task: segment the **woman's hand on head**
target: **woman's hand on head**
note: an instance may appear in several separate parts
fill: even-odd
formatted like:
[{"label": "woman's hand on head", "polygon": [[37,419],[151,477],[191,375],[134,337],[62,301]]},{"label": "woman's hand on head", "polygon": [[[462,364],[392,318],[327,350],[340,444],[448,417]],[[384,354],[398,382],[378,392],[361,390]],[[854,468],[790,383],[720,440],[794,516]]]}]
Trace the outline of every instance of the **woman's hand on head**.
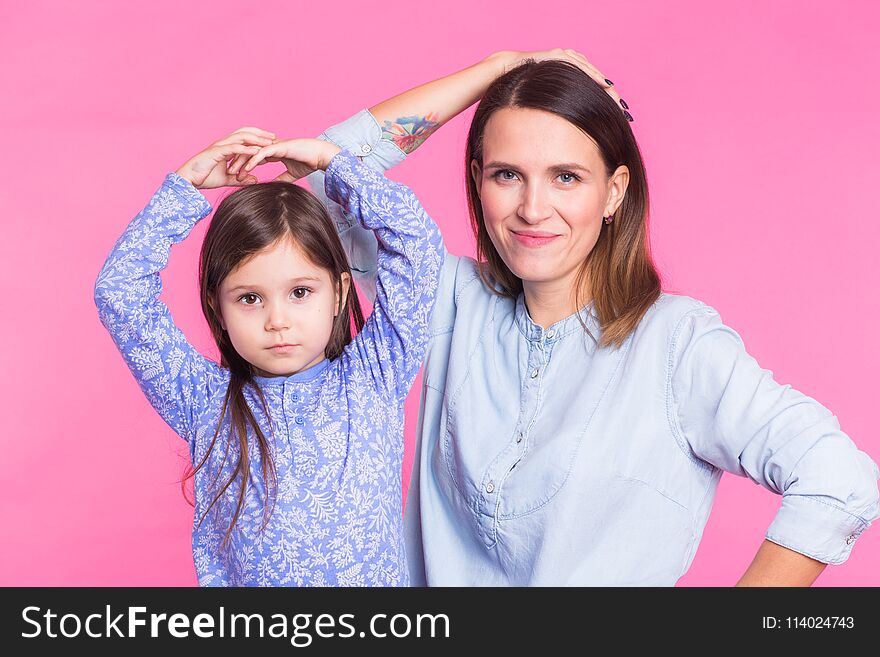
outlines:
[{"label": "woman's hand on head", "polygon": [[246,177],[255,167],[265,162],[282,162],[288,170],[275,178],[275,180],[292,182],[317,170],[325,170],[330,161],[341,149],[333,143],[317,139],[302,138],[276,141],[269,145],[263,146],[242,165],[240,159],[231,166],[231,173],[236,173],[238,178]]},{"label": "woman's hand on head", "polygon": [[621,103],[621,97],[603,73],[598,70],[583,54],[572,49],[555,48],[550,50],[528,52],[524,51],[501,51],[491,54],[488,59],[496,61],[500,66],[499,75],[522,63],[528,59],[538,62],[550,60],[559,60],[566,61],[576,66],[586,73],[608,93],[622,109],[626,110],[627,106]]},{"label": "woman's hand on head", "polygon": [[259,152],[260,148],[274,142],[275,134],[255,127],[244,127],[215,142],[182,165],[176,173],[200,189],[207,189],[225,186],[241,186],[256,183],[256,178],[251,175],[238,177],[228,168],[239,156],[250,156]]}]

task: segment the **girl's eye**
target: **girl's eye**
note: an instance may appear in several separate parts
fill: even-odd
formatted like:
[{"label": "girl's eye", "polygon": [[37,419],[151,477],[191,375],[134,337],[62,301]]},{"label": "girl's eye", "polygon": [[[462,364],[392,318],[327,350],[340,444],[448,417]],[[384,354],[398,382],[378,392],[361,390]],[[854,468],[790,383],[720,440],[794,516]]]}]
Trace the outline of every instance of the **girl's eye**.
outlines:
[{"label": "girl's eye", "polygon": [[292,295],[297,299],[303,299],[307,297],[311,292],[310,288],[303,287],[293,288]]},{"label": "girl's eye", "polygon": [[570,172],[564,172],[558,175],[558,179],[565,184],[570,184],[578,180],[579,180],[578,176]]},{"label": "girl's eye", "polygon": [[245,305],[256,305],[260,301],[260,297],[257,295],[252,293],[248,293],[239,297],[239,301]]}]

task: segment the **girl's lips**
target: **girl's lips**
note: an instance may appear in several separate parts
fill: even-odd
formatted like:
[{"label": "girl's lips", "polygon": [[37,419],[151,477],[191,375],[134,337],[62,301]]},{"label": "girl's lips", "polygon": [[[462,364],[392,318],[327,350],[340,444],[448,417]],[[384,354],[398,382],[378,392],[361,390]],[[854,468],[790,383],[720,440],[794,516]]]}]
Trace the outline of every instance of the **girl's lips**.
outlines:
[{"label": "girl's lips", "polygon": [[560,236],[549,233],[536,232],[538,233],[529,233],[512,231],[514,238],[520,243],[527,247],[536,248],[546,245]]},{"label": "girl's lips", "polygon": [[286,354],[292,351],[295,347],[295,345],[285,344],[283,345],[278,345],[270,347],[269,346],[269,350],[276,354]]}]

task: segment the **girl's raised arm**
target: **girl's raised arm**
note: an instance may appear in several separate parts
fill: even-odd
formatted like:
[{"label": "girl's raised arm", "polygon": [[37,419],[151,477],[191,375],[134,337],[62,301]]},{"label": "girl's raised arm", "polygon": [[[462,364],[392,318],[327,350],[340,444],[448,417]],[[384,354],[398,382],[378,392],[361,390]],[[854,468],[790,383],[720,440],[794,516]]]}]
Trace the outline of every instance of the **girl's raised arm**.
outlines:
[{"label": "girl's raised arm", "polygon": [[324,141],[295,139],[281,142],[265,147],[244,166],[248,172],[262,161],[276,159],[283,161],[292,177],[302,176],[309,169],[326,169],[325,192],[365,229],[375,232],[379,245],[378,256],[376,297],[372,313],[363,329],[346,349],[343,358],[350,358],[391,396],[401,399],[408,393],[425,353],[428,341],[428,326],[436,297],[444,251],[440,232],[411,190],[402,184],[391,181],[365,165],[352,154]]},{"label": "girl's raised arm", "polygon": [[[214,384],[221,385],[225,379],[223,371],[191,346],[173,321],[168,308],[159,298],[162,288],[160,272],[167,264],[171,245],[185,239],[197,222],[211,212],[211,205],[197,189],[241,184],[225,170],[227,159],[236,154],[256,153],[261,146],[271,142],[274,135],[246,127],[219,141],[186,163],[175,173],[169,173],[147,205],[132,221],[116,243],[100,272],[95,285],[94,298],[101,319],[150,403],[175,432],[193,445],[191,433],[193,413],[205,400]],[[256,182],[251,176],[245,183]]]}]

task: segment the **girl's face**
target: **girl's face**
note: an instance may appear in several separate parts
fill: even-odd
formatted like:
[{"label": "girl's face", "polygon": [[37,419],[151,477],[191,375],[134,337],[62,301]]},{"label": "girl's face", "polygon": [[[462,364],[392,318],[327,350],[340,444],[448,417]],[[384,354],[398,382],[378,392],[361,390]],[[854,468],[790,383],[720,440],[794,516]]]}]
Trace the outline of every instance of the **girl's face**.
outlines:
[{"label": "girl's face", "polygon": [[576,275],[596,243],[605,217],[614,212],[622,200],[628,180],[628,170],[622,166],[608,178],[599,149],[590,137],[565,119],[545,111],[520,108],[505,108],[495,112],[487,122],[483,136],[483,163],[471,162],[471,170],[480,198],[486,228],[492,242],[508,268],[523,281],[525,291],[540,286],[561,290],[573,289]]},{"label": "girl's face", "polygon": [[259,376],[288,376],[312,366],[324,359],[334,320],[347,296],[350,279],[349,274],[343,274],[342,285],[332,280],[330,273],[312,263],[290,237],[285,237],[244,261],[228,274],[221,284],[218,294],[220,320],[238,354],[254,366]]}]

